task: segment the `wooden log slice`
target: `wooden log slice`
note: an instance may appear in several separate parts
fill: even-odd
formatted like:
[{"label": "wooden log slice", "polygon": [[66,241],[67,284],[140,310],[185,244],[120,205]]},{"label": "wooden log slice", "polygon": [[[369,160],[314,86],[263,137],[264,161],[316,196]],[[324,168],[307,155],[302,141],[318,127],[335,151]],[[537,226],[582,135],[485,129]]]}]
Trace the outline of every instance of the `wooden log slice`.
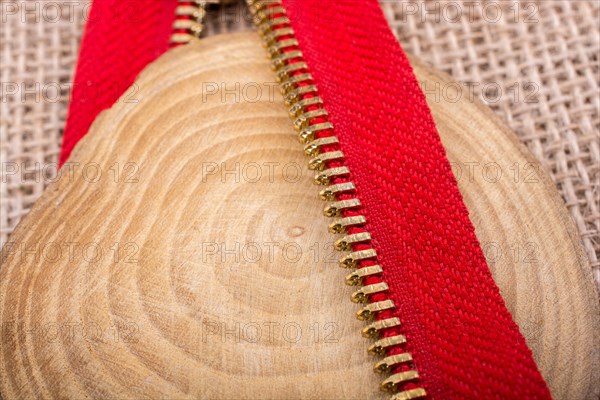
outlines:
[{"label": "wooden log slice", "polygon": [[[372,372],[373,359],[366,352],[368,341],[359,334],[364,324],[353,317],[359,306],[349,302],[354,289],[343,284],[347,272],[337,267],[337,259],[312,179],[258,38],[252,33],[216,36],[169,52],[144,70],[130,91],[96,120],[87,136],[79,143],[58,181],[50,186],[4,247],[0,272],[0,317],[2,331],[0,392],[4,398],[320,398],[385,398],[378,388],[382,378]],[[465,97],[456,102],[430,92],[428,100],[495,279],[556,399],[593,397],[598,391],[598,298],[578,236],[552,183],[514,136],[486,107]],[[418,80],[429,85],[452,85],[448,78],[413,59]]]}]

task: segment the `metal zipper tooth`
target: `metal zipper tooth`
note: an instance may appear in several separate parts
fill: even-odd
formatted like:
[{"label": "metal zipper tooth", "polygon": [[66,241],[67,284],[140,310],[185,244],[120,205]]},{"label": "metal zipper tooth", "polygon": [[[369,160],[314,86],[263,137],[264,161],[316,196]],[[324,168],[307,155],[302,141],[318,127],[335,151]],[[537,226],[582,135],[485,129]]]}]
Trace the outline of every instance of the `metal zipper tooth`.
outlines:
[{"label": "metal zipper tooth", "polygon": [[250,10],[253,14],[259,11],[263,7],[270,3],[269,1],[263,0],[247,0],[246,2]]},{"label": "metal zipper tooth", "polygon": [[367,338],[378,338],[382,330],[390,328],[397,327],[401,325],[399,318],[395,317],[391,317],[393,318],[389,318],[376,321],[365,327],[362,331],[362,335]]},{"label": "metal zipper tooth", "polygon": [[300,142],[305,144],[311,142],[315,141],[315,134],[321,131],[333,129],[333,125],[329,122],[323,122],[325,123],[320,123],[308,126],[302,129],[299,134],[299,138]]},{"label": "metal zipper tooth", "polygon": [[412,389],[405,391],[400,392],[392,396],[390,400],[410,400],[424,397],[427,395],[425,390],[422,388],[414,388],[416,389]]},{"label": "metal zipper tooth", "polygon": [[292,90],[284,97],[284,101],[287,106],[290,106],[297,102],[301,96],[306,94],[313,93],[317,94],[317,88],[313,85],[308,85],[299,87]]},{"label": "metal zipper tooth", "polygon": [[265,8],[265,7],[271,3],[271,4],[273,3],[268,1],[262,0],[247,0],[247,4],[249,8],[249,9],[253,15]]},{"label": "metal zipper tooth", "polygon": [[[176,6],[175,13],[176,16],[179,17],[183,16],[198,19],[200,19],[204,17],[206,13],[201,4],[197,3],[196,5],[180,5]],[[179,0],[180,3],[186,0]]]},{"label": "metal zipper tooth", "polygon": [[381,282],[374,284],[364,286],[359,290],[353,293],[351,297],[352,301],[356,303],[365,303],[369,301],[369,296],[375,294],[387,291],[389,288],[386,282]]},{"label": "metal zipper tooth", "polygon": [[176,19],[173,23],[173,29],[182,30],[187,30],[199,35],[202,29],[203,29],[203,25],[194,20],[188,19]]},{"label": "metal zipper tooth", "polygon": [[258,25],[259,27],[259,35],[265,36],[273,32],[276,26],[285,25],[289,25],[292,23],[287,16],[283,16],[264,22]]},{"label": "metal zipper tooth", "polygon": [[[296,88],[297,84],[303,82],[313,82],[313,77],[308,73],[304,73],[299,75],[295,75],[291,77],[280,85],[280,90],[283,96],[284,96],[292,90]],[[295,117],[297,115],[292,115]]]},{"label": "metal zipper tooth", "polygon": [[286,13],[282,6],[273,6],[275,7],[267,8],[263,8],[257,11],[255,15],[257,19],[255,22],[262,23],[268,20],[277,14],[283,14],[285,15]]},{"label": "metal zipper tooth", "polygon": [[294,33],[292,29],[288,27],[283,27],[274,30],[270,33],[264,36],[264,40],[266,47],[270,46],[281,37],[283,36],[287,36],[292,35]]},{"label": "metal zipper tooth", "polygon": [[339,167],[323,170],[320,174],[316,175],[314,180],[315,184],[324,186],[329,184],[331,180],[339,177],[348,176],[350,172],[347,167],[343,166],[344,167]]},{"label": "metal zipper tooth", "polygon": [[303,58],[303,53],[299,50],[293,50],[291,51],[282,53],[276,57],[272,58],[272,68],[276,71],[285,66],[286,66],[286,61],[293,59],[299,58]]},{"label": "metal zipper tooth", "polygon": [[268,50],[271,56],[272,57],[276,56],[282,49],[289,47],[298,46],[298,41],[295,39],[287,39],[278,42],[268,47]]},{"label": "metal zipper tooth", "polygon": [[346,182],[344,183],[332,185],[322,190],[319,194],[320,198],[325,201],[330,201],[335,199],[338,194],[353,192],[357,189],[354,186],[353,182]]},{"label": "metal zipper tooth", "polygon": [[381,386],[381,390],[388,392],[393,392],[397,390],[399,385],[419,378],[418,372],[414,370],[411,370],[403,372],[397,373],[384,380]]},{"label": "metal zipper tooth", "polygon": [[342,268],[356,268],[359,262],[369,259],[373,259],[377,257],[377,252],[373,249],[366,249],[368,250],[363,250],[352,252],[345,256],[340,259],[339,264]]},{"label": "metal zipper tooth", "polygon": [[[334,179],[350,177],[350,170],[343,165],[327,169],[327,162],[337,160],[342,161],[344,156],[341,150],[334,149],[322,152],[322,147],[339,145],[339,139],[334,135],[318,138],[316,133],[326,130],[333,130],[333,125],[327,121],[328,116],[312,76],[300,50],[298,42],[285,9],[280,1],[247,0],[262,38],[269,54],[286,103],[289,107],[289,113],[296,129],[300,131],[299,136],[300,142],[305,143],[304,152],[309,159],[308,168],[321,171],[315,176],[315,184],[326,186],[319,194],[322,199],[331,202],[324,210],[325,215],[334,217],[342,213],[345,209],[361,207],[357,198],[340,200],[337,195],[355,192],[356,188],[353,182],[331,183]],[[367,304],[357,312],[357,318],[364,320],[373,320],[379,313],[395,309],[395,305],[391,298]],[[364,337],[375,338],[387,329],[400,326],[400,320],[396,316],[372,322],[361,331]],[[366,218],[362,215],[335,219],[329,226],[329,231],[335,234],[345,234],[349,228],[365,226]],[[379,264],[356,269],[346,277],[346,284],[358,286],[362,284],[364,278],[381,275],[384,271]],[[377,260],[377,251],[370,249],[351,252],[340,260],[340,265],[347,268],[357,267],[362,260]],[[418,373],[413,370],[392,375],[382,383],[382,389],[396,391],[404,383],[418,378]],[[363,286],[353,294],[352,301],[368,302],[371,295],[389,290],[387,283],[382,281],[374,284]],[[336,243],[336,249],[343,251],[351,251],[354,244],[368,243],[372,240],[368,231],[345,236]],[[381,339],[371,346],[370,351],[383,355],[396,346],[403,344],[406,340],[401,334]],[[377,372],[385,373],[395,366],[412,360],[411,354],[406,353],[388,356],[374,366]],[[416,388],[397,392],[391,400],[408,400],[425,396],[425,389]],[[311,118],[323,118],[325,122],[310,125]]]},{"label": "metal zipper tooth", "polygon": [[196,36],[191,34],[178,32],[171,35],[170,40],[170,44],[173,45],[182,45],[190,43],[192,41],[197,38]]},{"label": "metal zipper tooth", "polygon": [[202,22],[206,15],[205,7],[206,3],[218,3],[218,1],[196,1],[194,5],[188,4],[190,0],[178,0],[178,4],[175,9],[175,18],[172,27],[173,32],[170,38],[170,45],[173,46],[186,44],[191,42],[200,37],[204,26]]},{"label": "metal zipper tooth", "polygon": [[356,316],[360,320],[372,320],[376,313],[388,310],[394,309],[396,304],[391,300],[385,300],[377,302],[371,303],[367,305],[357,312]]},{"label": "metal zipper tooth", "polygon": [[289,74],[295,72],[299,70],[305,70],[308,68],[306,63],[304,62],[295,62],[295,63],[287,65],[276,71],[278,81],[283,81],[289,78]]},{"label": "metal zipper tooth", "polygon": [[349,235],[337,240],[334,246],[336,250],[341,251],[349,251],[352,249],[352,245],[354,244],[367,242],[371,240],[371,236],[369,232],[362,232],[350,235]]},{"label": "metal zipper tooth", "polygon": [[314,140],[316,133],[321,132],[319,131],[329,130],[333,129],[333,125],[329,122],[323,122],[325,123],[320,123],[308,126],[302,129],[299,134],[298,137],[301,143],[305,144]]},{"label": "metal zipper tooth", "polygon": [[402,345],[406,343],[406,338],[402,335],[394,335],[396,336],[387,337],[379,340],[369,347],[368,351],[370,355],[379,356],[384,355],[387,348],[394,347],[392,346]]},{"label": "metal zipper tooth", "polygon": [[319,96],[313,95],[314,96],[309,98],[303,99],[298,101],[290,107],[289,112],[290,118],[294,118],[300,115],[300,113],[304,111],[304,109],[310,106],[322,106],[323,102]]},{"label": "metal zipper tooth", "polygon": [[390,372],[392,368],[398,365],[412,362],[412,356],[408,353],[402,353],[386,357],[382,360],[378,362],[374,365],[374,371],[381,374],[386,374]]},{"label": "metal zipper tooth", "polygon": [[372,265],[374,266],[363,267],[356,270],[350,274],[346,276],[346,284],[350,286],[357,286],[361,284],[364,277],[365,278],[371,276],[379,275],[383,273],[383,270],[380,265]]},{"label": "metal zipper tooth", "polygon": [[351,217],[347,217],[336,220],[329,226],[329,231],[332,233],[345,233],[349,227],[360,226],[364,225],[366,222],[366,218],[363,216],[353,216]]},{"label": "metal zipper tooth", "polygon": [[323,146],[339,144],[339,139],[335,136],[330,136],[328,137],[320,138],[312,141],[305,146],[304,151],[306,157],[314,157],[320,154],[320,148]]},{"label": "metal zipper tooth", "polygon": [[299,140],[305,144],[310,142],[314,142],[316,133],[325,130],[329,130],[333,129],[333,125],[329,122],[323,122],[325,123],[320,123],[308,126],[302,129],[299,134]]},{"label": "metal zipper tooth", "polygon": [[325,207],[324,211],[324,215],[328,217],[339,217],[344,210],[352,209],[360,207],[360,201],[355,198],[353,199],[343,200],[332,203]]},{"label": "metal zipper tooth", "polygon": [[310,160],[308,164],[309,169],[314,170],[324,170],[326,162],[344,159],[344,153],[340,151],[332,151],[330,152],[326,152]]},{"label": "metal zipper tooth", "polygon": [[[317,110],[309,111],[302,114],[295,119],[293,123],[296,130],[300,130],[307,126],[311,119],[321,117],[327,117],[329,113],[323,109],[319,109]],[[308,86],[303,86],[306,87]],[[296,91],[292,92],[293,93]]]}]

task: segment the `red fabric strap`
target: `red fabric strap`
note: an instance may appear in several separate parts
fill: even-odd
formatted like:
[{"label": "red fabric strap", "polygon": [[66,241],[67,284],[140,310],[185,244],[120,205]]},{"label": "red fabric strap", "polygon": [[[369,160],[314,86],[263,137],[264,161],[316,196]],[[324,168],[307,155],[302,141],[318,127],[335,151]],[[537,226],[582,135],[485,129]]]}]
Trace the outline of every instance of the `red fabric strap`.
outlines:
[{"label": "red fabric strap", "polygon": [[[408,339],[407,347],[421,376],[420,383],[432,398],[445,399],[524,398],[548,399],[550,394],[525,342],[504,304],[483,256],[426,102],[408,61],[386,23],[376,0],[352,1],[315,0],[303,1],[284,0],[302,50],[335,127],[367,219],[392,298],[398,306],[396,313],[402,321],[401,331]],[[144,66],[168,48],[169,28],[173,19],[175,0],[152,1],[130,0],[138,9],[137,17],[130,24],[120,24],[116,18],[93,18],[118,4],[119,0],[102,0],[94,3],[83,43],[69,117],[65,133],[61,161],[65,160],[76,142],[83,136],[98,113],[113,104]],[[92,83],[119,84],[116,90],[103,91],[93,103],[82,90]]]},{"label": "red fabric strap", "polygon": [[[77,66],[67,121],[64,133],[60,161],[61,165],[66,161],[76,143],[86,134],[97,115],[114,104],[123,93],[127,90],[144,67],[168,49],[171,29],[176,4],[176,0],[98,0],[93,2],[83,38]],[[131,91],[131,100],[135,100],[135,91]]]},{"label": "red fabric strap", "polygon": [[283,0],[302,50],[339,139],[368,223],[366,229],[372,233],[381,264],[402,324],[401,332],[407,337],[407,349],[412,355],[423,385],[431,398],[446,399],[534,399],[550,398],[550,394],[526,344],[505,305],[484,258],[424,96],[407,59],[389,28],[377,1]]}]

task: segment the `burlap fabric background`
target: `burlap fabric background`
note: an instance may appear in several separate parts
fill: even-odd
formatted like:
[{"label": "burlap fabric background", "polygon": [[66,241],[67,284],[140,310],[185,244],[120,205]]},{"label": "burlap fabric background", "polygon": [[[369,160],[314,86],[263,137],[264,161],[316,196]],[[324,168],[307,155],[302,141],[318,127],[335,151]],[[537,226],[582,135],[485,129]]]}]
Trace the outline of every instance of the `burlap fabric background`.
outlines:
[{"label": "burlap fabric background", "polygon": [[[599,210],[600,182],[600,100],[598,87],[600,78],[600,3],[596,1],[480,1],[381,1],[390,24],[406,51],[416,55],[465,84],[465,92],[480,98],[514,129],[522,140],[552,176],[580,232],[582,241],[591,262],[596,280],[600,285],[600,214]],[[18,222],[26,214],[52,178],[58,156],[78,47],[89,5],[87,1],[3,1],[0,39],[2,95],[0,125],[0,156],[2,164],[2,181],[0,187],[0,244],[5,243]],[[251,25],[239,5],[210,13],[206,35],[235,30],[250,29]]]}]

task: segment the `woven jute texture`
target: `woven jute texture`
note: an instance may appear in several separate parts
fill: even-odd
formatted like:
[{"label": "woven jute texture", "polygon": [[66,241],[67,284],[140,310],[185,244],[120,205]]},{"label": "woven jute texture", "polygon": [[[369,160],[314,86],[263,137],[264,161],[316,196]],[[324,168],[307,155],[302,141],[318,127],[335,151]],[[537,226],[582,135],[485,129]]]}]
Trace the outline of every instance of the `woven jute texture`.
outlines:
[{"label": "woven jute texture", "polygon": [[[461,82],[461,95],[482,99],[512,128],[549,173],[556,184],[577,226],[594,271],[595,280],[600,284],[600,95],[599,91],[600,69],[600,2],[593,1],[437,1],[382,1],[383,10],[392,28],[406,51],[417,56]],[[55,174],[57,160],[79,42],[89,7],[88,0],[59,2],[3,1],[0,43],[2,95],[0,120],[2,175],[0,190],[0,244],[5,243],[18,222],[28,211]],[[241,3],[209,12],[206,35],[251,28],[248,14]],[[508,173],[521,180],[527,166],[514,166]],[[443,97],[456,91],[423,87]],[[324,10],[324,17],[336,17],[330,11]]]}]

